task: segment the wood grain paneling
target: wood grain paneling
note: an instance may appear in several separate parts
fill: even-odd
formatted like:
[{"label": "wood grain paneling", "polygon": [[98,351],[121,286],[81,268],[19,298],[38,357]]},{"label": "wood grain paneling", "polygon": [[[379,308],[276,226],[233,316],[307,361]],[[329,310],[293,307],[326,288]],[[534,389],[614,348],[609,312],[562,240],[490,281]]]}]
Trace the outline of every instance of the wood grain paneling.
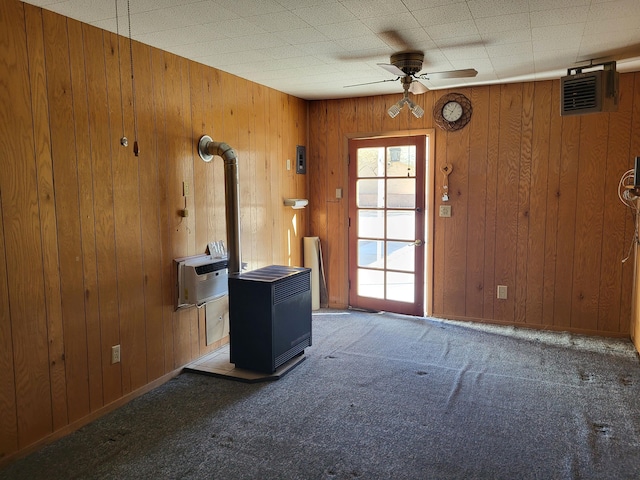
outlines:
[{"label": "wood grain paneling", "polygon": [[[16,387],[14,371],[14,359],[11,310],[10,305],[8,275],[6,260],[7,251],[5,247],[4,214],[4,196],[2,192],[4,187],[0,181],[0,208],[3,213],[0,223],[0,260],[0,294],[0,460],[19,449],[18,435],[16,395]],[[0,99],[4,105],[10,105],[10,92],[6,89],[12,81],[10,76],[15,73],[13,69],[16,60],[10,61],[11,58],[16,56],[16,34],[12,29],[11,25],[20,16],[15,4],[4,2],[0,7]],[[0,111],[0,144],[4,147],[11,144],[11,137],[7,138],[7,134],[12,134],[14,130],[9,130],[12,119],[9,111],[4,108]],[[39,81],[34,87],[40,98],[44,88]],[[39,40],[35,37],[31,43],[35,43]],[[43,138],[43,143],[48,139]]]},{"label": "wood grain paneling", "polygon": [[518,207],[519,175],[521,148],[522,124],[522,84],[510,84],[501,86],[498,161],[498,171],[496,197],[496,238],[495,279],[496,285],[504,285],[510,288],[511,293],[506,300],[502,300],[494,302],[494,315],[497,320],[513,322],[515,313],[515,295],[517,256]]},{"label": "wood grain paneling", "polygon": [[[8,290],[6,266],[5,262],[0,262],[0,390],[0,461],[9,454],[18,450],[17,412],[16,407],[13,353]],[[2,221],[0,223],[0,252],[1,258],[5,258],[6,252],[4,242],[4,233]],[[0,209],[2,206],[2,201],[0,197]]]},{"label": "wood grain paneling", "polygon": [[533,103],[535,84],[531,83],[524,83],[522,93],[522,109],[520,159],[518,182],[518,213],[516,248],[516,273],[514,285],[515,303],[514,321],[518,323],[525,323],[527,319],[526,311],[527,301],[527,277],[529,258],[528,246],[530,223],[530,205],[532,176],[532,148],[533,126]]},{"label": "wood grain paneling", "polygon": [[[185,133],[185,116],[183,100],[183,72],[181,59],[171,54],[165,53],[164,57],[165,65],[165,108],[167,112],[166,119],[166,147],[168,154],[166,159],[167,215],[170,227],[169,258],[176,258],[189,255],[189,233],[193,217],[181,217],[177,215],[178,211],[189,206],[188,200],[183,197],[183,181],[190,181],[184,177],[184,168],[181,161],[176,161],[191,153],[191,148],[186,152],[182,146]],[[174,362],[171,369],[191,361],[191,345],[190,341],[192,317],[190,310],[181,310],[174,313],[171,324],[173,329],[173,348]],[[172,268],[167,274],[167,281],[175,284],[174,272]],[[166,72],[174,72],[167,76]],[[188,161],[193,161],[189,156]]]},{"label": "wood grain paneling", "polygon": [[98,284],[94,200],[92,184],[92,168],[90,124],[90,117],[87,90],[83,26],[77,22],[68,22],[67,27],[69,38],[69,53],[75,130],[78,191],[82,254],[83,277],[84,317],[86,332],[87,368],[90,410],[95,411],[103,405],[102,371]]},{"label": "wood grain paneling", "polygon": [[31,104],[34,126],[34,137],[39,140],[35,142],[38,185],[38,199],[40,214],[46,304],[47,308],[47,327],[49,342],[49,362],[51,382],[51,393],[53,424],[55,430],[68,422],[64,342],[59,266],[59,259],[54,184],[49,123],[49,104],[47,94],[42,17],[33,9],[25,9],[25,17],[27,29],[30,83],[32,100]]},{"label": "wood grain paneling", "polygon": [[[326,149],[327,157],[335,159],[328,167],[326,171],[326,188],[324,192],[325,196],[322,200],[327,206],[327,218],[332,218],[331,222],[327,223],[326,238],[339,239],[345,233],[344,222],[345,215],[344,207],[335,196],[336,189],[342,187],[344,180],[344,171],[345,167],[341,153],[342,143],[338,141],[340,124],[340,104],[335,108],[327,111],[327,138],[333,140],[327,142]],[[343,283],[339,286],[340,290],[344,290],[344,268],[343,256],[332,251],[338,245],[333,242],[326,244],[322,252],[325,256],[324,263],[325,274],[339,278]],[[331,296],[338,293],[337,289],[328,292],[328,301],[332,304],[338,303],[340,298]]]},{"label": "wood grain paneling", "polygon": [[499,134],[500,112],[500,85],[489,86],[489,106],[487,152],[486,202],[485,207],[485,227],[484,276],[484,283],[483,287],[484,293],[483,318],[494,318],[494,307],[496,299],[495,261],[497,252],[496,247],[497,219],[497,183],[499,174],[498,167]]},{"label": "wood grain paneling", "polygon": [[173,332],[174,301],[167,301],[167,299],[173,299],[177,294],[175,283],[174,264],[163,261],[168,257],[173,255],[172,242],[174,211],[169,208],[168,191],[168,165],[169,159],[168,146],[170,141],[167,129],[167,118],[169,114],[165,99],[165,84],[164,73],[168,67],[164,57],[164,53],[158,50],[151,49],[151,77],[153,88],[153,100],[155,121],[154,136],[156,147],[156,160],[158,180],[159,199],[158,203],[159,229],[159,238],[162,251],[161,276],[162,288],[162,318],[157,318],[156,321],[161,321],[163,328],[164,354],[164,374],[172,371],[174,367]]},{"label": "wood grain paneling", "polygon": [[554,82],[552,89],[551,116],[548,141],[549,147],[549,164],[547,186],[547,201],[545,215],[545,249],[543,283],[543,325],[553,325],[555,310],[554,304],[558,253],[557,246],[558,212],[560,197],[560,188],[559,184],[560,174],[560,163],[562,147],[562,117],[556,114],[560,107],[560,87],[559,82]]},{"label": "wood grain paneling", "polygon": [[488,162],[487,157],[489,102],[489,89],[481,89],[473,88],[470,97],[474,109],[473,114],[476,120],[469,127],[469,145],[476,145],[473,150],[469,149],[468,176],[467,226],[466,245],[466,279],[465,292],[466,304],[465,315],[474,318],[481,318],[483,314],[484,284],[484,261],[486,217],[485,212],[487,191],[486,187]]},{"label": "wood grain paneling", "polygon": [[[0,189],[5,256],[6,284],[10,317],[10,333],[12,342],[14,387],[13,392],[17,416],[17,438],[10,436],[6,444],[16,443],[21,449],[52,431],[51,382],[49,364],[42,239],[39,215],[37,173],[34,151],[34,138],[24,13],[21,2],[2,2],[0,17],[0,105],[0,140],[3,172],[0,176]],[[10,425],[16,418],[9,417],[2,425]],[[9,408],[7,415],[11,415],[12,402],[4,400]]]},{"label": "wood grain paneling", "polygon": [[[425,287],[433,292],[432,296],[433,300],[432,311],[436,315],[444,311],[445,295],[443,275],[446,267],[447,257],[442,253],[445,251],[446,233],[445,224],[443,223],[446,219],[441,218],[433,212],[434,219],[433,223],[434,253],[433,266],[434,276],[437,276],[441,281],[434,282],[432,286]],[[436,134],[436,138],[430,140],[435,142],[435,158],[430,160],[435,163],[435,184],[434,186],[436,201],[435,200],[436,209],[445,202],[443,194],[447,193],[451,199],[451,185],[449,180],[442,171],[442,167],[444,167],[448,158],[448,142],[444,141],[438,141]],[[446,138],[446,133],[439,132],[442,139]],[[426,114],[424,115],[430,118],[430,115]]]},{"label": "wood grain paneling", "polygon": [[560,164],[558,183],[558,205],[556,239],[556,248],[557,260],[561,260],[561,265],[556,265],[554,288],[554,325],[564,328],[571,326],[571,313],[573,305],[573,277],[567,273],[573,271],[575,259],[573,252],[575,237],[575,226],[577,206],[577,179],[579,162],[580,138],[580,117],[563,117],[562,122]]},{"label": "wood grain paneling", "polygon": [[630,161],[635,155],[630,154],[631,127],[634,92],[634,75],[625,75],[620,79],[622,83],[619,107],[619,111],[611,114],[608,129],[604,193],[603,218],[608,225],[602,236],[602,252],[599,288],[598,329],[609,331],[619,330],[621,320],[623,272],[630,270],[621,261],[629,252],[631,246],[624,240],[629,237],[625,233],[625,225],[633,223],[629,209],[622,208],[617,196],[618,180],[632,165]]},{"label": "wood grain paneling", "polygon": [[[435,316],[618,336],[629,334],[633,269],[620,262],[633,237],[631,218],[617,199],[617,183],[640,147],[640,142],[634,148],[632,120],[640,102],[635,74],[621,74],[619,112],[563,118],[559,114],[560,81],[534,82],[456,89],[473,100],[474,113],[469,125],[460,132],[435,131],[435,181],[427,188],[435,193],[435,210],[441,202],[442,165],[449,163],[454,167],[449,179],[451,218],[433,217],[433,285],[427,285]],[[326,261],[330,305],[338,307],[348,305],[348,277],[332,266],[348,263],[348,241],[345,235],[328,232],[348,213],[345,205],[338,209],[332,195],[335,183],[334,174],[346,152],[346,138],[431,128],[433,106],[445,90],[416,97],[427,113],[421,120],[401,115],[393,120],[385,114],[395,95],[309,103],[310,159],[310,234],[322,237]],[[508,299],[496,299],[496,285],[508,286]]]},{"label": "wood grain paneling", "polygon": [[[448,218],[439,218],[436,222],[436,233],[440,227],[444,232],[444,241],[445,251],[442,281],[443,289],[443,310],[458,316],[464,316],[466,311],[467,257],[468,218],[469,190],[469,135],[470,129],[466,128],[453,132],[447,132],[446,137],[447,141],[446,158],[441,158],[436,155],[436,167],[438,171],[447,164],[453,167],[449,179],[449,204],[452,209],[452,216]],[[461,90],[462,95],[471,96],[467,90]]]},{"label": "wood grain paneling", "polygon": [[309,148],[307,154],[307,170],[309,177],[314,179],[309,190],[309,208],[311,212],[309,224],[311,235],[319,237],[322,244],[328,248],[327,235],[326,191],[328,157],[327,152],[327,102],[323,101],[311,102],[309,113],[310,123],[314,125],[314,130],[309,136]]},{"label": "wood grain paneling", "polygon": [[75,127],[66,18],[44,11],[43,15],[44,25],[45,57],[47,68],[48,101],[50,108],[51,147],[55,185],[55,208],[57,212],[59,265],[64,335],[66,341],[64,353],[67,389],[67,402],[71,421],[90,413],[85,315],[84,308],[84,290],[82,252],[76,148],[84,154],[84,142],[75,142]]},{"label": "wood grain paneling", "polygon": [[609,115],[592,115],[581,118],[580,139],[580,147],[589,144],[591,148],[580,151],[580,161],[577,179],[577,202],[574,247],[575,260],[573,274],[572,296],[574,304],[571,313],[571,325],[579,325],[590,330],[597,330],[599,310],[599,282],[593,281],[601,276],[601,248],[594,248],[595,243],[601,246],[604,233],[604,220],[603,216],[605,193],[607,147]]},{"label": "wood grain paneling", "polygon": [[253,228],[256,235],[260,235],[256,248],[256,263],[265,265],[272,262],[272,252],[270,239],[260,233],[268,230],[270,224],[269,219],[269,208],[267,199],[270,198],[271,186],[267,181],[269,177],[268,172],[268,165],[267,142],[268,134],[264,128],[258,128],[259,125],[264,127],[268,113],[268,105],[266,102],[267,89],[261,85],[253,84],[253,103],[256,127],[256,131],[254,136],[255,142],[254,148],[256,152],[255,174],[256,182],[254,212],[255,210],[255,225]]},{"label": "wood grain paneling", "polygon": [[[638,253],[638,246],[637,242],[633,242],[633,247],[629,246],[625,248],[625,256],[629,253],[636,253],[636,272],[629,272],[630,269],[623,269],[623,288],[621,300],[621,310],[633,303],[634,307],[634,313],[632,319],[635,334],[634,337],[634,343],[640,353],[640,280],[640,260],[637,255]],[[637,72],[634,76],[633,98],[634,98],[632,111],[630,153],[631,158],[637,156],[640,151],[640,102],[634,100],[640,93],[640,76]],[[625,231],[627,234],[636,230],[637,224],[630,214],[625,217]],[[632,293],[628,285],[628,279],[631,276],[635,278]],[[627,291],[631,293],[625,298]],[[629,168],[633,167],[630,161]],[[627,252],[627,248],[633,249]]]},{"label": "wood grain paneling", "polygon": [[[273,263],[301,265],[301,238],[307,234],[307,216],[297,216],[294,233],[292,218],[281,203],[284,195],[307,198],[307,177],[284,171],[286,157],[294,158],[296,144],[307,145],[307,102],[150,47],[15,0],[6,0],[0,8],[0,118],[3,172],[0,184],[0,465],[28,446],[77,427],[171,375],[184,364],[213,349],[205,343],[204,312],[192,308],[175,311],[176,281],[173,259],[204,252],[208,241],[226,238],[223,161],[219,158],[204,164],[197,154],[196,142],[203,133],[229,144],[239,152],[243,259],[253,269]],[[111,346],[120,344],[122,362],[111,365]],[[135,93],[130,70],[130,50],[133,54]],[[183,181],[190,186],[189,196],[183,196]],[[129,140],[128,148],[119,143],[124,134]],[[134,155],[133,146],[137,139],[140,155]],[[188,217],[178,215],[187,206]]]},{"label": "wood grain paneling", "polygon": [[[157,116],[154,109],[154,89],[152,71],[152,55],[149,47],[134,43],[133,48],[135,71],[136,94],[137,116],[140,155],[138,163],[139,174],[138,178],[140,201],[138,205],[140,210],[142,250],[142,262],[144,286],[144,314],[145,348],[141,351],[146,353],[146,370],[147,382],[161,377],[165,373],[164,368],[163,306],[162,249],[161,220],[161,198],[159,180],[159,166],[157,160],[163,147],[155,133],[157,128]],[[144,362],[140,357],[136,361]]]},{"label": "wood grain paneling", "polygon": [[[92,370],[91,375],[101,380],[102,392],[102,404],[108,404],[121,396],[120,365],[111,365],[110,347],[119,343],[119,329],[117,303],[113,210],[113,187],[111,171],[111,149],[108,102],[105,65],[104,39],[101,31],[85,25],[82,29],[85,45],[93,45],[91,51],[85,53],[85,69],[88,101],[89,121],[89,135],[91,146],[91,184],[85,187],[92,189],[94,215],[93,219],[95,236],[93,239],[96,257],[97,290],[87,292],[89,296],[95,296],[98,300],[99,332],[94,332],[92,323],[92,335],[99,335],[100,342],[99,346],[101,371]],[[116,139],[122,134],[115,132]]]},{"label": "wood grain paneling", "polygon": [[531,150],[531,166],[529,212],[529,229],[527,243],[527,261],[526,278],[524,283],[526,287],[525,297],[526,301],[525,322],[539,325],[543,323],[543,302],[545,251],[545,242],[540,240],[546,238],[545,223],[547,207],[547,193],[549,169],[549,136],[551,115],[552,82],[537,82],[535,86],[533,112],[533,128]]}]

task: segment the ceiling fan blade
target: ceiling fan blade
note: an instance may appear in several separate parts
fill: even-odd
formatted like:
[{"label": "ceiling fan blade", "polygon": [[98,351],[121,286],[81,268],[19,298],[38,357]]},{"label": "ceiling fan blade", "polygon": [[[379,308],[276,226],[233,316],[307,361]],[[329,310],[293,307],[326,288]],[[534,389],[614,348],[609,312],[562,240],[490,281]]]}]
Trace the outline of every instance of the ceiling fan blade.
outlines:
[{"label": "ceiling fan blade", "polygon": [[404,72],[399,68],[393,64],[379,63],[377,65],[386,70],[394,75],[401,76],[399,77],[405,76],[405,72]]},{"label": "ceiling fan blade", "polygon": [[347,88],[361,86],[370,85],[379,83],[390,82],[394,82],[398,80],[400,78],[396,78],[394,79],[389,79],[371,82],[357,84],[349,85],[344,86],[343,88]]},{"label": "ceiling fan blade", "polygon": [[428,91],[428,88],[418,80],[414,80],[411,84],[408,91],[415,95],[423,94],[424,93]]},{"label": "ceiling fan blade", "polygon": [[342,61],[368,61],[380,58],[389,54],[387,52],[379,51],[371,51],[371,53],[353,54],[354,55],[347,54],[343,55],[339,55],[335,58]]},{"label": "ceiling fan blade", "polygon": [[377,35],[381,40],[391,47],[395,49],[408,50],[412,50],[411,45],[407,41],[398,31],[394,30],[388,30],[378,33]]},{"label": "ceiling fan blade", "polygon": [[428,80],[439,79],[458,78],[462,78],[475,77],[478,72],[474,69],[465,69],[459,70],[428,73],[424,73],[418,76],[418,78]]}]

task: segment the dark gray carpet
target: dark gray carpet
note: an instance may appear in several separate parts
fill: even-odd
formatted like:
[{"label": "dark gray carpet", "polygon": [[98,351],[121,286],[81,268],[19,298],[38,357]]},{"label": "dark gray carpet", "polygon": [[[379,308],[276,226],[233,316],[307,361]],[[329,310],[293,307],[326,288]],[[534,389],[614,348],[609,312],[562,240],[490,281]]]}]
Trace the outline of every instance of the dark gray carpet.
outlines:
[{"label": "dark gray carpet", "polygon": [[323,310],[313,317],[313,346],[306,351],[308,359],[279,381],[262,384],[247,384],[194,374],[184,374],[84,428],[1,470],[0,479],[346,479],[640,479],[640,361],[629,341],[477,325],[393,315]]}]

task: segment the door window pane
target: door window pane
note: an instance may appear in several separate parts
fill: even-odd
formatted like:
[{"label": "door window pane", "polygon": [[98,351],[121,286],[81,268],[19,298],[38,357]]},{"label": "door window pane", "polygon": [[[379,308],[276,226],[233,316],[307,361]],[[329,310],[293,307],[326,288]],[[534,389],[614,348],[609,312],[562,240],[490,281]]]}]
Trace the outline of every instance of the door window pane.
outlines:
[{"label": "door window pane", "polygon": [[387,299],[392,300],[411,303],[414,303],[415,282],[415,278],[414,274],[393,272],[387,272]]},{"label": "door window pane", "polygon": [[400,270],[410,272],[414,272],[415,258],[415,251],[416,247],[411,243],[403,242],[391,242],[387,242],[387,264],[386,268],[393,270]]},{"label": "door window pane", "polygon": [[387,208],[408,208],[415,209],[416,205],[416,182],[414,178],[395,178],[387,181],[388,194],[387,195]]},{"label": "door window pane", "polygon": [[387,148],[387,176],[392,177],[415,177],[416,173],[416,150],[415,146],[411,145],[409,146],[396,146]]},{"label": "door window pane", "polygon": [[384,299],[384,271],[371,270],[359,268],[357,276],[358,280],[357,291],[359,296],[381,299]]},{"label": "door window pane", "polygon": [[357,237],[380,238],[384,238],[384,211],[378,210],[358,210],[358,230]]},{"label": "door window pane", "polygon": [[387,238],[397,240],[404,240],[415,241],[415,211],[399,211],[387,211]]},{"label": "door window pane", "polygon": [[357,254],[358,256],[358,266],[377,268],[384,268],[384,241],[370,240],[358,240]]},{"label": "door window pane", "polygon": [[358,180],[356,185],[357,197],[357,208],[380,208],[384,207],[385,198],[384,185],[384,179],[367,179],[365,180]]},{"label": "door window pane", "polygon": [[361,148],[357,150],[357,177],[385,177],[385,159],[384,155],[385,151],[384,147],[372,147],[368,148]]}]

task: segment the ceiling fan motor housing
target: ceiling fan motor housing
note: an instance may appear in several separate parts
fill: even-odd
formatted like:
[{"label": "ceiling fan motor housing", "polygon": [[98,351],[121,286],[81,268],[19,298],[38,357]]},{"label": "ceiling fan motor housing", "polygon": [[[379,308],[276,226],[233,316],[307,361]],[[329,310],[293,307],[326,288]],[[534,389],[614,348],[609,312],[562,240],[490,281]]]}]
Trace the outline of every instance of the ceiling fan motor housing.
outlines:
[{"label": "ceiling fan motor housing", "polygon": [[408,75],[412,75],[420,71],[422,68],[424,58],[424,54],[421,52],[400,52],[392,55],[391,54],[390,63],[398,68]]}]

